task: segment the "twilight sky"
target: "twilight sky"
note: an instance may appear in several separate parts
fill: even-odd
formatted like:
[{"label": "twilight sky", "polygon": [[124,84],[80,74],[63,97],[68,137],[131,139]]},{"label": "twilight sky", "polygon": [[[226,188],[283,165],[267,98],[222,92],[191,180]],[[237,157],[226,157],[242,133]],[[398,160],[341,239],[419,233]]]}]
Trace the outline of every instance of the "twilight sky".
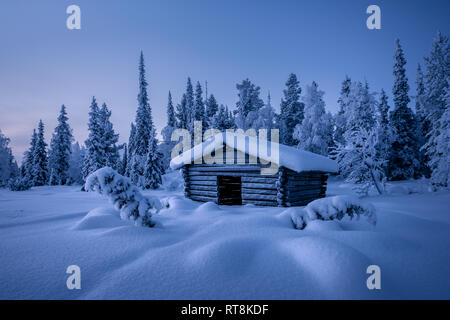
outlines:
[{"label": "twilight sky", "polygon": [[[336,0],[295,1],[281,0],[160,0],[88,0],[0,0],[0,130],[11,139],[14,154],[19,161],[28,145],[32,130],[41,118],[45,123],[47,143],[51,136],[61,104],[67,105],[71,125],[76,140],[83,142],[87,136],[87,119],[91,97],[95,95],[99,103],[106,102],[112,110],[112,120],[121,142],[128,140],[130,122],[134,120],[137,105],[138,75],[137,67],[140,49],[145,53],[150,99],[154,118],[158,131],[166,124],[167,93],[171,89],[175,104],[179,102],[188,76],[203,83],[207,80],[209,92],[214,94],[219,102],[234,108],[237,98],[236,83],[247,77],[260,87],[264,100],[270,90],[274,107],[278,109],[285,82],[289,73],[296,73],[303,87],[315,80],[324,91],[327,109],[335,113],[341,82],[347,73],[354,80],[368,80],[372,90],[377,92],[383,87],[390,94],[393,80],[392,69],[394,38],[399,37],[406,54],[409,79],[413,96],[416,66],[428,52],[437,30],[450,35],[450,0],[398,0],[394,1]],[[367,30],[365,9],[372,4],[381,6],[382,30]],[[71,3],[81,7],[81,30],[67,30],[66,25],[66,9]]]}]

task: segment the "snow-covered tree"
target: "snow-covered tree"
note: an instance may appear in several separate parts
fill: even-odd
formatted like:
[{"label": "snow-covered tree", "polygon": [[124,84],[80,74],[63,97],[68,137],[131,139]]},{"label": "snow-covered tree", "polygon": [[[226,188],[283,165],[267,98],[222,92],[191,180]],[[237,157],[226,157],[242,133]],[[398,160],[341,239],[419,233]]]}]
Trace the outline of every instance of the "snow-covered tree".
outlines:
[{"label": "snow-covered tree", "polygon": [[119,164],[118,169],[119,174],[124,175],[125,177],[127,167],[128,157],[128,148],[126,144],[124,144],[123,147],[124,151],[123,152],[122,158],[120,162],[120,166]]},{"label": "snow-covered tree", "polygon": [[24,154],[21,171],[22,177],[24,178],[32,184],[34,179],[33,172],[33,156],[35,151],[37,139],[37,134],[35,129],[33,129],[33,133],[32,136],[30,140],[30,144],[29,148]]},{"label": "snow-covered tree", "polygon": [[203,93],[202,88],[199,82],[197,82],[195,92],[195,97],[192,115],[192,123],[195,121],[200,121],[202,124],[202,130],[203,132],[198,132],[198,134],[203,134],[204,131],[207,127],[208,123],[207,125],[205,114],[205,107],[203,99]]},{"label": "snow-covered tree", "polygon": [[249,79],[245,79],[241,83],[236,85],[238,92],[239,101],[236,104],[236,111],[235,109],[236,117],[236,123],[237,127],[246,130],[251,127],[251,125],[256,119],[259,111],[264,105],[263,100],[259,97],[260,91],[260,87],[254,85]]},{"label": "snow-covered tree", "polygon": [[39,122],[37,136],[36,144],[34,149],[33,158],[32,170],[33,178],[33,186],[42,186],[47,184],[49,176],[48,175],[48,164],[47,149],[46,151],[47,144],[44,138],[44,125],[41,119]]},{"label": "snow-covered tree", "polygon": [[384,192],[384,185],[385,177],[383,167],[383,159],[378,158],[378,153],[376,147],[378,144],[378,133],[376,129],[369,130],[362,128],[355,131],[347,131],[345,134],[346,145],[340,144],[336,151],[336,156],[341,174],[346,177],[346,181],[355,184],[355,190],[362,196],[367,195],[369,191],[370,187],[374,186],[380,195]]},{"label": "snow-covered tree", "polygon": [[408,95],[409,87],[405,67],[406,61],[398,38],[395,43],[396,45],[394,57],[394,65],[393,72],[395,79],[393,87],[393,92],[394,108],[390,113],[390,117],[389,121],[392,129],[392,135],[388,169],[388,177],[392,180],[401,180],[413,178],[417,178],[420,174],[420,166],[419,143],[417,137],[417,123],[414,115],[412,111],[408,106],[410,99]]},{"label": "snow-covered tree", "polygon": [[187,107],[187,99],[186,94],[183,94],[180,104],[178,104],[176,108],[177,128],[184,129],[188,129],[189,127],[190,116]]},{"label": "snow-covered tree", "polygon": [[130,177],[132,159],[131,158],[134,153],[135,147],[135,140],[136,128],[134,124],[135,123],[131,123],[130,129],[130,133],[128,145],[127,164],[125,174],[125,176]]},{"label": "snow-covered tree", "polygon": [[91,173],[105,166],[104,160],[105,158],[103,145],[102,128],[102,121],[100,115],[100,111],[97,102],[94,96],[93,98],[90,107],[88,126],[88,132],[89,130],[88,138],[85,142],[86,147],[86,151],[84,159],[84,163],[82,173],[84,179]]},{"label": "snow-covered tree", "polygon": [[4,136],[0,130],[0,187],[5,187],[10,179],[15,178],[18,174],[18,169],[13,157],[11,148],[9,146],[10,139]]},{"label": "snow-covered tree", "polygon": [[156,133],[153,128],[152,137],[153,137],[149,146],[149,151],[147,155],[146,160],[143,178],[143,180],[141,183],[142,187],[149,189],[157,189],[162,182],[162,176],[164,173],[163,159],[163,155],[159,152],[156,137]]},{"label": "snow-covered tree", "polygon": [[213,120],[219,109],[219,106],[214,96],[214,95],[211,94],[207,100],[206,103],[206,117],[208,124],[208,128],[214,127],[213,126]]},{"label": "snow-covered tree", "polygon": [[78,142],[75,142],[71,147],[71,153],[69,161],[68,180],[68,184],[83,184],[84,182],[82,172],[83,166],[86,150],[83,145],[81,148]]},{"label": "snow-covered tree", "polygon": [[305,94],[303,98],[304,108],[304,118],[301,124],[298,124],[295,128],[293,136],[298,142],[298,148],[319,154],[327,156],[329,151],[329,148],[332,144],[333,126],[331,114],[325,112],[325,103],[323,99],[324,92],[318,89],[317,83],[313,82],[311,86],[307,86]]},{"label": "snow-covered tree", "polygon": [[[425,82],[426,93],[425,94],[426,117],[425,121],[429,125],[425,144],[422,149],[426,151],[426,158],[429,167],[432,171],[431,175],[432,181],[436,181],[436,175],[437,165],[440,161],[439,159],[444,151],[440,149],[444,144],[437,145],[438,141],[442,140],[446,133],[442,131],[441,127],[443,115],[448,107],[448,100],[446,100],[447,95],[450,85],[450,47],[448,43],[448,37],[438,32],[431,49],[430,55],[425,60],[426,67]],[[439,173],[438,175],[443,176]]]},{"label": "snow-covered tree", "polygon": [[171,158],[171,152],[173,148],[176,143],[171,140],[172,134],[175,129],[177,129],[177,125],[173,106],[171,93],[169,91],[167,110],[167,122],[166,126],[162,129],[161,133],[163,137],[163,142],[158,146],[158,150],[162,156],[162,160],[163,164],[162,165],[164,169],[168,169]]},{"label": "snow-covered tree", "polygon": [[300,100],[301,88],[297,76],[291,72],[286,83],[286,89],[283,90],[284,97],[281,102],[280,109],[280,114],[278,118],[278,124],[280,131],[280,142],[286,145],[292,146],[297,144],[301,141],[295,139],[293,135],[295,127],[300,124],[301,124],[304,118],[304,104]]},{"label": "snow-covered tree", "polygon": [[360,82],[352,82],[350,86],[350,90],[348,94],[342,98],[347,110],[345,111],[346,129],[345,131],[357,131],[362,128],[368,130],[374,127],[376,122],[375,115],[375,101],[374,94],[369,91],[368,83],[363,84]]},{"label": "snow-covered tree", "polygon": [[258,115],[257,119],[253,122],[252,126],[255,130],[262,129],[267,129],[269,133],[271,131],[270,130],[277,127],[276,122],[276,115],[274,109],[271,104],[271,97],[269,92],[268,94],[267,101],[264,107],[263,107],[258,111]]},{"label": "snow-covered tree", "polygon": [[101,194],[107,196],[117,209],[120,210],[120,217],[124,220],[133,220],[137,226],[144,226],[153,227],[152,214],[158,212],[162,207],[161,202],[155,197],[146,197],[141,194],[138,188],[131,183],[130,179],[122,176],[112,169],[113,168],[105,167],[94,172],[87,177],[85,185],[85,189],[89,191],[96,191]]},{"label": "snow-covered tree", "polygon": [[151,128],[153,127],[153,123],[151,113],[151,108],[149,102],[148,96],[147,89],[148,84],[146,80],[144,58],[142,51],[141,53],[139,67],[139,91],[137,99],[138,101],[138,106],[136,114],[135,125],[136,125],[135,142],[133,153],[139,156],[144,156],[147,154],[151,133]]},{"label": "snow-covered tree", "polygon": [[113,125],[110,120],[111,112],[107,107],[107,106],[104,102],[99,112],[100,121],[101,125],[102,143],[103,155],[104,155],[103,166],[107,166],[116,169],[119,163],[119,149],[117,145],[119,135],[114,132]]},{"label": "snow-covered tree", "polygon": [[426,90],[424,82],[424,76],[420,64],[418,64],[417,72],[416,85],[415,107],[415,111],[417,123],[417,135],[419,147],[419,154],[420,158],[419,161],[422,167],[422,174],[426,177],[430,177],[430,170],[427,164],[429,160],[425,152],[422,148],[426,142],[426,138],[430,130],[430,123],[427,117],[428,113],[427,102]]},{"label": "snow-covered tree", "polygon": [[133,151],[131,154],[131,147],[129,151],[130,155],[130,177],[133,183],[134,183],[141,187],[144,187],[142,178],[146,169],[146,158],[149,151],[149,147],[155,138],[152,131],[154,130],[150,104],[148,99],[147,88],[148,85],[146,80],[145,73],[144,58],[142,52],[141,53],[139,68],[139,83],[138,106],[136,114],[136,129],[133,141]]},{"label": "snow-covered tree", "polygon": [[345,134],[347,126],[347,122],[346,115],[347,117],[349,97],[352,81],[347,75],[345,79],[342,83],[341,89],[340,96],[338,100],[339,108],[338,113],[335,115],[334,120],[335,127],[333,137],[335,144],[345,144],[344,134]]},{"label": "snow-covered tree", "polygon": [[49,161],[50,185],[65,185],[68,181],[69,175],[68,173],[70,165],[70,160],[72,148],[72,142],[73,138],[71,129],[68,123],[68,119],[66,109],[64,105],[62,105],[58,119],[58,124],[54,131],[50,144]]},{"label": "snow-covered tree", "polygon": [[380,96],[380,101],[377,106],[378,106],[378,125],[377,123],[378,131],[378,140],[376,148],[377,150],[377,157],[382,161],[384,161],[383,166],[384,171],[387,173],[387,160],[389,156],[390,148],[390,137],[391,133],[389,125],[389,111],[388,98],[384,90],[382,88]]},{"label": "snow-covered tree", "polygon": [[184,106],[186,114],[186,125],[188,125],[184,128],[187,129],[192,133],[193,133],[193,122],[194,102],[194,92],[192,82],[189,76],[187,80],[186,90],[185,97],[184,95],[185,101],[185,106]]},{"label": "snow-covered tree", "polygon": [[450,88],[447,88],[445,98],[445,110],[438,121],[438,125],[434,126],[429,135],[431,139],[429,141],[427,145],[425,145],[428,151],[429,161],[429,165],[432,171],[431,180],[434,187],[439,188],[450,188]]},{"label": "snow-covered tree", "polygon": [[223,132],[227,129],[233,129],[236,127],[232,113],[229,111],[228,107],[221,104],[217,113],[213,119],[213,127]]}]

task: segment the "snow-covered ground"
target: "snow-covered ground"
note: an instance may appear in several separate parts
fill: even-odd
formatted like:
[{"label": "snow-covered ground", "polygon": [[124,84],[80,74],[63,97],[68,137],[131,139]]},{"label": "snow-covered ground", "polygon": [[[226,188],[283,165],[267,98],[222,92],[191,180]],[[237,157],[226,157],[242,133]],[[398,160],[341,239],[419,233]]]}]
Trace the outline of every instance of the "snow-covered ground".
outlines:
[{"label": "snow-covered ground", "polygon": [[[0,191],[0,299],[298,299],[450,298],[450,192],[429,193],[423,181],[397,183],[389,185],[390,195],[366,197],[363,201],[372,203],[377,210],[377,224],[375,228],[365,220],[313,221],[303,230],[295,230],[288,215],[283,214],[284,208],[264,208],[251,206],[233,207],[218,206],[212,203],[201,204],[184,199],[180,191],[157,190],[145,193],[157,196],[171,206],[154,217],[160,224],[155,228],[135,227],[131,222],[120,220],[118,213],[100,194],[81,192],[79,187],[39,187],[23,192]],[[81,269],[81,290],[68,290],[66,286],[66,267],[77,264]],[[366,268],[374,264],[381,267],[381,290],[368,290]],[[338,180],[331,179],[328,195],[351,194],[351,186]],[[176,190],[176,183],[169,179],[165,184]]]}]

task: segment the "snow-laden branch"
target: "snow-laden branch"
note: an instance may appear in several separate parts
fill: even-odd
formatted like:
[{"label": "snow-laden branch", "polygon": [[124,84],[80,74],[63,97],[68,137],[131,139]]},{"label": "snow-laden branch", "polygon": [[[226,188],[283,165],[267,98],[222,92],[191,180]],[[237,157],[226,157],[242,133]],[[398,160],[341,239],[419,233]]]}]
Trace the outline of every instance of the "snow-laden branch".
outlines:
[{"label": "snow-laden branch", "polygon": [[101,194],[107,196],[120,213],[121,218],[125,220],[129,219],[134,220],[136,225],[153,227],[154,225],[151,219],[153,213],[155,213],[162,208],[160,201],[156,198],[143,196],[137,187],[133,185],[129,179],[117,173],[116,171],[109,167],[106,167],[99,169],[89,175],[86,180],[85,189],[89,191],[96,191]]},{"label": "snow-laden branch", "polygon": [[376,212],[374,207],[370,204],[363,203],[357,199],[349,196],[334,196],[315,200],[310,203],[304,208],[292,212],[291,217],[292,221],[296,228],[301,230],[305,228],[309,221],[316,220],[340,220],[346,215],[352,218],[356,217],[358,220],[361,215],[366,217],[369,223],[375,226],[376,224]]}]

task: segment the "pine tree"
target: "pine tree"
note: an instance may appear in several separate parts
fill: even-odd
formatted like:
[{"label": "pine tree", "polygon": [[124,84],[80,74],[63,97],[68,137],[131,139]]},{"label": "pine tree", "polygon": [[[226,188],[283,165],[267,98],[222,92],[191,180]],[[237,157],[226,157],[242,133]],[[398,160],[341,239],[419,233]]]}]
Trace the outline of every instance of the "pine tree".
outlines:
[{"label": "pine tree", "polygon": [[176,143],[171,140],[172,134],[177,127],[177,125],[173,106],[172,99],[170,92],[169,91],[167,110],[167,125],[162,129],[161,133],[163,137],[163,142],[158,146],[158,150],[162,156],[162,160],[163,164],[162,165],[164,169],[168,169],[170,164],[171,156],[171,152],[173,148]]},{"label": "pine tree", "polygon": [[281,143],[292,146],[300,142],[293,137],[294,128],[303,121],[304,117],[304,104],[300,100],[301,89],[296,74],[291,73],[286,83],[286,88],[287,89],[283,90],[284,96],[281,102],[280,111],[279,123],[280,133],[280,139]]},{"label": "pine tree", "polygon": [[425,152],[422,148],[426,142],[426,137],[427,137],[431,127],[429,120],[427,117],[426,92],[424,81],[424,76],[420,64],[418,64],[417,72],[416,87],[415,107],[417,124],[417,135],[419,147],[419,154],[420,158],[419,161],[421,165],[422,169],[422,174],[426,177],[430,177],[430,170],[427,164],[429,160]]},{"label": "pine tree", "polygon": [[189,130],[192,134],[193,132],[193,126],[194,100],[194,95],[193,86],[190,77],[188,77],[185,96],[184,95],[185,100],[186,124],[188,126],[184,127]]},{"label": "pine tree", "polygon": [[335,128],[334,132],[333,137],[335,144],[341,144],[345,145],[345,140],[344,135],[346,131],[347,127],[347,116],[349,96],[352,82],[350,78],[347,75],[345,79],[342,83],[341,89],[340,96],[338,100],[339,109],[337,113],[334,118]]},{"label": "pine tree", "polygon": [[378,112],[379,116],[378,125],[378,133],[376,151],[377,149],[377,157],[382,163],[382,167],[386,175],[387,172],[387,160],[389,156],[390,146],[390,138],[389,115],[389,111],[388,98],[384,90],[382,88],[380,96],[380,101],[378,104]]},{"label": "pine tree", "polygon": [[254,122],[252,127],[256,130],[260,129],[264,129],[268,130],[268,134],[270,134],[270,130],[276,128],[277,126],[275,122],[276,116],[274,109],[272,106],[270,92],[268,94],[267,101],[264,107],[261,108],[258,112],[258,118]]},{"label": "pine tree", "polygon": [[347,130],[345,134],[346,145],[340,144],[336,151],[336,156],[341,174],[346,177],[346,181],[355,184],[354,188],[359,195],[363,196],[367,195],[371,187],[374,186],[380,195],[384,192],[384,185],[385,179],[383,167],[383,160],[377,157],[378,153],[375,146],[378,145],[378,137],[376,128],[369,130],[362,128],[354,131]]},{"label": "pine tree", "polygon": [[390,115],[390,122],[392,130],[392,138],[391,151],[389,157],[388,172],[390,180],[401,180],[413,178],[417,178],[420,173],[419,151],[418,150],[419,145],[417,137],[417,125],[415,117],[412,111],[408,106],[410,99],[408,95],[409,87],[405,67],[406,61],[399,41],[397,38],[394,58],[395,62],[393,72],[395,79],[393,87],[393,92],[394,108]]},{"label": "pine tree", "polygon": [[10,179],[15,178],[18,174],[18,169],[13,157],[11,148],[9,146],[10,139],[4,136],[0,130],[0,187],[5,187],[8,183]]},{"label": "pine tree", "polygon": [[227,107],[222,104],[219,108],[217,113],[214,117],[212,122],[214,128],[222,132],[226,130],[227,129],[233,129],[236,127],[234,121],[232,114],[228,109],[228,107]]},{"label": "pine tree", "polygon": [[33,176],[33,186],[42,186],[47,184],[48,180],[48,164],[47,151],[46,149],[47,145],[44,138],[44,125],[41,119],[38,126],[38,128],[36,144],[34,149],[33,158],[32,172]]},{"label": "pine tree", "polygon": [[117,144],[120,135],[114,133],[113,125],[110,120],[111,112],[107,107],[107,106],[104,102],[99,112],[99,116],[101,125],[102,146],[104,158],[102,162],[103,166],[107,166],[112,168],[117,169],[119,162],[119,152]]},{"label": "pine tree", "polygon": [[149,146],[152,141],[153,119],[152,121],[151,109],[148,98],[147,89],[148,84],[145,75],[145,69],[143,53],[141,52],[139,68],[139,83],[138,106],[136,114],[136,129],[134,137],[133,153],[131,154],[130,169],[130,177],[132,182],[142,187],[142,177],[144,174],[146,157],[149,151]]},{"label": "pine tree", "polygon": [[208,125],[208,129],[209,128],[213,127],[213,120],[218,111],[219,107],[219,106],[214,96],[214,95],[211,94],[207,100],[206,105],[206,116]]},{"label": "pine tree", "polygon": [[207,125],[205,114],[205,107],[203,99],[203,93],[202,88],[199,82],[197,82],[195,92],[195,97],[193,111],[192,117],[192,121],[201,121],[202,123],[202,127],[203,131],[206,129]]},{"label": "pine tree", "polygon": [[70,160],[72,149],[72,141],[73,139],[71,129],[67,122],[68,120],[66,109],[64,105],[62,105],[58,119],[58,124],[54,131],[50,145],[49,158],[50,185],[63,185],[67,183],[69,177],[68,173],[70,165]]},{"label": "pine tree", "polygon": [[102,121],[100,117],[100,111],[95,97],[93,97],[90,108],[89,116],[88,129],[89,133],[88,138],[85,142],[86,147],[86,151],[85,155],[83,168],[82,173],[84,179],[91,173],[103,167],[104,163],[105,155],[103,154],[104,148],[103,149],[102,125]]},{"label": "pine tree", "polygon": [[177,122],[177,128],[184,129],[189,129],[189,118],[190,120],[189,112],[187,108],[187,101],[186,94],[183,94],[181,101],[181,103],[177,105],[176,110],[177,110],[176,114]]},{"label": "pine tree", "polygon": [[83,166],[86,150],[83,146],[80,147],[79,143],[75,142],[72,146],[71,151],[72,149],[71,156],[69,162],[69,169],[68,174],[69,178],[68,180],[68,184],[83,184],[84,182],[82,172]]},{"label": "pine tree", "polygon": [[132,160],[131,158],[134,153],[135,147],[135,142],[136,128],[134,124],[135,123],[131,123],[130,129],[130,133],[128,145],[127,164],[125,174],[125,176],[130,177],[131,167]]},{"label": "pine tree", "polygon": [[147,189],[156,189],[162,182],[162,176],[164,173],[164,169],[162,160],[163,156],[158,150],[155,130],[153,128],[152,133],[152,138],[149,147],[149,151],[146,157],[145,169],[144,170],[143,181],[141,184],[141,186]]},{"label": "pine tree", "polygon": [[136,118],[135,122],[136,126],[135,142],[135,146],[134,153],[139,156],[144,156],[148,153],[148,148],[151,132],[151,128],[153,124],[151,116],[151,111],[148,98],[147,89],[148,84],[146,80],[144,58],[142,51],[141,53],[139,67],[139,92],[137,100],[138,100],[138,108],[136,114]]},{"label": "pine tree", "polygon": [[425,82],[426,94],[425,92],[426,118],[425,120],[428,125],[427,130],[426,142],[422,149],[426,151],[426,158],[429,167],[432,171],[431,175],[432,181],[436,181],[436,173],[438,160],[444,151],[437,146],[437,142],[445,136],[445,132],[441,132],[441,119],[446,110],[448,103],[446,96],[450,86],[450,48],[447,37],[438,32],[438,33],[433,43],[429,57],[425,58],[426,69]]},{"label": "pine tree", "polygon": [[303,98],[304,106],[304,118],[301,124],[297,125],[294,130],[293,137],[299,141],[298,148],[326,156],[327,156],[333,141],[332,138],[333,129],[332,124],[332,118],[330,114],[325,112],[325,103],[323,99],[324,92],[318,89],[317,83],[313,82],[311,86],[307,86],[306,94]]},{"label": "pine tree", "polygon": [[254,85],[249,79],[245,79],[241,83],[236,85],[238,92],[239,101],[236,104],[236,108],[235,112],[236,116],[236,123],[237,127],[246,130],[252,127],[253,121],[257,119],[258,112],[264,105],[263,100],[259,97],[260,91],[260,87]]},{"label": "pine tree", "polygon": [[26,180],[30,182],[30,184],[32,184],[34,179],[33,172],[33,154],[34,156],[37,140],[37,134],[35,129],[33,129],[33,133],[31,138],[30,140],[30,144],[29,148],[24,154],[24,156],[22,166],[22,177]]},{"label": "pine tree", "polygon": [[125,143],[123,147],[124,151],[122,157],[122,159],[120,163],[120,166],[118,166],[118,170],[119,174],[126,176],[125,175],[128,165],[127,166],[128,158],[128,149],[126,144]]},{"label": "pine tree", "polygon": [[428,155],[430,156],[429,165],[432,170],[431,181],[435,188],[450,188],[450,88],[447,88],[445,98],[445,110],[438,122],[439,134],[432,131],[430,135],[432,138],[429,143],[431,144]]}]

